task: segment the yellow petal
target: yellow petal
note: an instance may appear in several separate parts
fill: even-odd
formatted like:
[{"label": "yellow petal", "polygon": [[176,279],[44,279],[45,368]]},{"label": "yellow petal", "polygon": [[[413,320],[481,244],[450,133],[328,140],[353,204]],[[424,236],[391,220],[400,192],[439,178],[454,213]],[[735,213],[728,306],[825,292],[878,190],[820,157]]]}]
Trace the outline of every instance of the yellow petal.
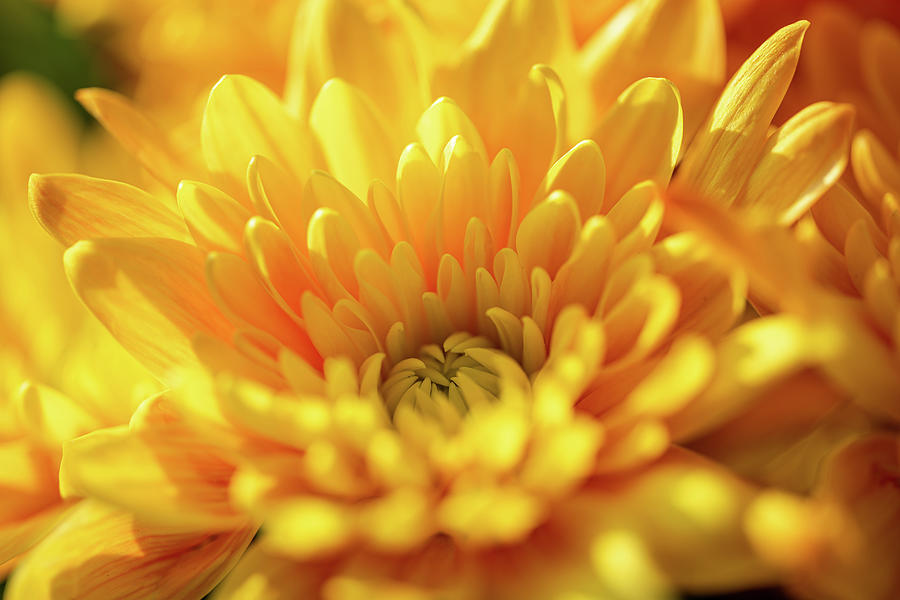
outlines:
[{"label": "yellow petal", "polygon": [[840,176],[845,169],[854,118],[853,106],[821,102],[810,106],[796,114],[774,133],[766,143],[762,156],[740,197],[736,201],[735,206],[744,206],[767,221],[790,225],[809,209]]},{"label": "yellow petal", "polygon": [[302,563],[274,553],[267,553],[260,545],[255,544],[246,551],[235,567],[216,590],[215,597],[221,600],[257,600],[264,598],[271,600],[290,600],[294,598],[314,598],[319,593],[321,582],[321,572],[309,563]]},{"label": "yellow petal", "polygon": [[329,79],[340,78],[358,89],[383,110],[391,123],[399,126],[401,131],[407,131],[425,103],[414,72],[416,54],[409,48],[403,28],[396,22],[391,8],[385,11],[383,22],[377,22],[374,13],[355,2],[346,0],[317,0],[301,5],[288,56],[288,70],[285,93],[286,103],[294,114],[304,119],[320,89]]},{"label": "yellow petal", "polygon": [[[625,487],[606,497],[593,497],[599,520],[612,527],[634,531],[644,540],[657,564],[673,584],[702,593],[722,589],[722,585],[755,588],[775,576],[753,551],[742,532],[743,517],[756,490],[711,461],[684,450],[672,449],[652,467],[633,477]],[[707,568],[712,560],[719,568]]]},{"label": "yellow petal", "polygon": [[250,529],[178,533],[137,522],[131,514],[90,501],[84,501],[39,547],[34,549],[16,571],[7,588],[6,596],[14,600],[60,600],[64,598],[80,598],[86,600],[106,600],[112,598],[132,598],[154,596],[183,600],[202,597],[228,572],[252,539],[254,531]]},{"label": "yellow petal", "polygon": [[103,424],[71,398],[51,388],[30,382],[26,382],[20,387],[17,399],[20,418],[27,429],[51,449],[56,450],[65,442],[99,427]]},{"label": "yellow petal", "polygon": [[555,192],[549,197],[540,203],[527,214],[519,227],[516,238],[516,248],[527,272],[537,267],[543,268],[552,278],[569,257],[579,236],[581,225],[577,206],[572,198],[564,192]]},{"label": "yellow petal", "polygon": [[65,503],[58,503],[23,520],[0,524],[0,571],[17,567],[13,559],[21,555],[38,543],[59,524],[61,520],[65,519],[71,507]]},{"label": "yellow petal", "polygon": [[75,290],[88,307],[126,349],[158,376],[165,378],[171,368],[197,363],[189,342],[196,333],[203,332],[225,339],[230,335],[231,326],[215,306],[206,286],[203,271],[204,255],[194,247],[172,240],[148,238],[144,239],[105,239],[78,243],[67,251],[65,257],[66,271]]},{"label": "yellow petal", "polygon": [[748,178],[764,146],[768,128],[792,79],[799,57],[801,43],[809,22],[801,21],[782,28],[760,46],[731,79],[705,124],[701,127],[687,151],[679,172],[679,179],[699,193],[729,206],[735,199]]},{"label": "yellow petal", "polygon": [[244,234],[245,249],[255,270],[266,286],[274,299],[289,314],[299,318],[301,313],[300,306],[300,297],[306,290],[318,288],[313,275],[307,267],[300,262],[284,232],[272,223],[255,216],[247,223]]},{"label": "yellow petal", "polygon": [[228,484],[234,468],[214,455],[194,433],[181,426],[158,426],[139,432],[122,426],[95,431],[67,443],[64,448],[60,472],[60,487],[64,497],[87,497],[109,503],[136,515],[143,521],[175,528],[179,527],[190,530],[238,527],[245,519],[230,506]]},{"label": "yellow petal", "polygon": [[578,205],[581,218],[584,221],[599,212],[603,202],[606,180],[606,167],[600,148],[591,140],[585,140],[576,145],[556,161],[550,169],[536,196],[541,199],[553,191],[558,190],[569,193]]},{"label": "yellow petal", "polygon": [[667,79],[645,78],[634,83],[620,95],[616,103],[606,114],[592,137],[598,144],[606,161],[607,174],[604,205],[607,209],[620,199],[622,195],[634,185],[645,180],[651,180],[662,188],[667,186],[681,147],[683,130],[683,117],[680,98],[677,89]]},{"label": "yellow petal", "polygon": [[162,237],[185,241],[190,241],[184,223],[162,200],[128,184],[78,175],[33,175],[29,181],[29,197],[33,212],[40,223],[58,240],[65,246],[69,246],[77,241],[103,237]]},{"label": "yellow petal", "polygon": [[310,126],[321,147],[330,172],[360,198],[366,198],[370,183],[374,178],[389,183],[393,178],[396,161],[400,154],[400,148],[394,137],[394,132],[372,102],[349,84],[339,79],[331,79],[322,87],[310,111]]},{"label": "yellow petal", "polygon": [[263,85],[248,77],[239,75],[228,75],[219,80],[211,92],[203,117],[201,136],[203,155],[209,169],[214,173],[221,174],[230,192],[243,189],[249,161],[255,155],[265,156],[302,179],[311,166],[310,153],[302,124],[287,113],[279,98]]},{"label": "yellow petal", "polygon": [[641,3],[625,3],[621,10],[606,22],[586,43],[581,52],[584,67],[587,72],[595,106],[602,110],[614,102],[617,94],[634,81],[649,74],[665,77],[673,81],[683,96],[685,115],[685,137],[688,141],[708,110],[716,92],[720,90],[726,74],[725,34],[718,0],[655,0]]},{"label": "yellow petal", "polygon": [[250,197],[257,214],[278,224],[296,248],[305,248],[308,219],[313,209],[303,200],[301,192],[304,187],[300,179],[294,176],[282,167],[266,157],[257,155],[252,158],[247,170],[247,178]]},{"label": "yellow petal", "polygon": [[451,98],[441,97],[424,111],[417,124],[416,129],[418,137],[434,164],[439,164],[444,148],[451,138],[459,135],[473,146],[476,152],[487,157],[483,142],[480,134],[469,118]]},{"label": "yellow petal", "polygon": [[654,246],[651,251],[658,272],[668,277],[681,290],[682,304],[676,331],[691,331],[717,338],[732,328],[738,318],[744,312],[747,292],[747,278],[745,274],[717,257],[713,247],[704,243],[691,233],[687,232],[667,237]]},{"label": "yellow petal", "polygon": [[323,208],[316,211],[309,223],[308,243],[310,260],[314,273],[333,302],[348,295],[355,296],[358,290],[358,285],[354,271],[354,261],[360,249],[360,244],[353,230],[340,214],[332,210]]},{"label": "yellow petal", "polygon": [[811,212],[820,231],[827,241],[835,248],[843,253],[848,233],[851,227],[861,220],[865,222],[870,235],[875,236],[876,246],[885,247],[886,243],[875,221],[853,194],[840,183],[833,187],[812,207]]},{"label": "yellow petal", "polygon": [[170,189],[174,189],[180,179],[193,177],[198,178],[204,171],[190,156],[177,151],[162,129],[132,105],[130,101],[118,93],[98,88],[81,89],[75,96],[81,104],[153,175]]},{"label": "yellow petal", "polygon": [[183,181],[178,185],[177,201],[194,241],[202,248],[209,251],[224,251],[240,254],[243,228],[252,215],[246,208],[228,195],[212,186],[198,182]]},{"label": "yellow petal", "polygon": [[327,555],[341,548],[350,542],[353,527],[350,513],[341,505],[323,498],[310,496],[293,498],[272,509],[266,521],[266,534],[263,541],[265,547],[301,560]]}]

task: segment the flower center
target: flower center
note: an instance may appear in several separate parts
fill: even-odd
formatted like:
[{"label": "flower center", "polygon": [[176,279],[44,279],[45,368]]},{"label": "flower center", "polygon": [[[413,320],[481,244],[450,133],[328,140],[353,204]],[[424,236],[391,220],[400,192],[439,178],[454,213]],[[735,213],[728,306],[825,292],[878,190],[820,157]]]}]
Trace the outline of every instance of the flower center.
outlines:
[{"label": "flower center", "polygon": [[464,333],[455,333],[446,338],[442,345],[430,344],[422,347],[418,356],[402,360],[394,365],[381,387],[381,394],[391,415],[396,415],[398,411],[413,409],[430,416],[448,425],[457,422],[476,406],[496,401],[500,394],[500,379],[495,371],[485,363],[485,358],[498,352],[486,338]]}]

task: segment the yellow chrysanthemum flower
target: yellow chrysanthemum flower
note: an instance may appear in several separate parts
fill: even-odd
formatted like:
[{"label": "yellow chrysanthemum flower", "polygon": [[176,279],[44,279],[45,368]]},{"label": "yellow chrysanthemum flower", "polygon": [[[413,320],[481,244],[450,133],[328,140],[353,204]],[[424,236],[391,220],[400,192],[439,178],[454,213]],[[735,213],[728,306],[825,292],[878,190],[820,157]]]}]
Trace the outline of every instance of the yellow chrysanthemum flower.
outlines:
[{"label": "yellow chrysanthemum flower", "polygon": [[[175,392],[146,401],[128,425],[90,434],[66,445],[61,473],[63,495],[90,498],[23,563],[10,585],[10,598],[111,597],[152,589],[163,597],[193,597],[207,592],[240,555],[261,522],[264,535],[222,592],[239,598],[295,593],[339,598],[451,593],[466,597],[544,597],[550,593],[666,597],[672,584],[702,591],[766,582],[774,575],[754,557],[739,525],[755,489],[673,443],[703,434],[804,362],[814,342],[791,316],[758,320],[726,335],[744,309],[744,282],[690,232],[660,237],[665,211],[662,196],[682,149],[685,117],[677,90],[668,80],[649,78],[632,83],[597,120],[594,136],[567,149],[566,96],[552,68],[520,63],[546,2],[497,2],[457,63],[434,69],[435,88],[458,89],[461,106],[444,97],[414,117],[425,91],[417,65],[395,57],[397,38],[380,36],[348,2],[321,3],[356,23],[359,43],[338,61],[334,46],[309,43],[298,52],[286,103],[250,77],[225,76],[211,92],[204,115],[199,155],[176,150],[165,134],[121,97],[98,90],[83,92],[82,101],[175,197],[170,204],[127,184],[73,175],[35,176],[30,184],[35,215],[66,246],[66,269],[79,296],[123,345],[163,379],[177,385],[180,368],[202,365],[217,376],[213,389],[192,377]],[[765,133],[792,76],[805,26],[801,22],[777,32],[733,79],[687,153],[679,178],[698,189],[736,199],[745,180],[785,188],[770,210],[795,210],[826,189],[843,165],[840,144],[849,126],[846,108],[828,105],[810,111],[769,146]],[[768,355],[770,342],[804,336],[793,352]],[[607,62],[632,46],[615,35],[601,53]],[[816,148],[807,138],[814,133],[838,141]],[[366,68],[362,56],[386,67],[375,76]],[[793,179],[780,154],[802,175]]]},{"label": "yellow chrysanthemum flower", "polygon": [[[93,430],[125,422],[144,395],[155,388],[149,377],[83,309],[72,294],[60,266],[60,248],[46,243],[46,237],[29,214],[25,192],[28,175],[34,170],[64,170],[86,165],[75,158],[81,135],[76,119],[47,84],[20,73],[0,78],[0,232],[0,331],[3,341],[0,356],[0,451],[4,465],[0,477],[0,569],[7,570],[17,557],[37,542],[65,513],[72,502],[64,502],[59,495],[57,475],[63,442]],[[56,140],[49,148],[46,139]]]}]

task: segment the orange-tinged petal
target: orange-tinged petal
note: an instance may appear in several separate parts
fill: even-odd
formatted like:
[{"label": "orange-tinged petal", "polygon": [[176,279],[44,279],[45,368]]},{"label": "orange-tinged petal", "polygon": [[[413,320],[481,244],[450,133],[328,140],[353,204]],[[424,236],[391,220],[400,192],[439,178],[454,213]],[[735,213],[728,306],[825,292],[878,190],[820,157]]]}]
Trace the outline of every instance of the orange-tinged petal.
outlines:
[{"label": "orange-tinged petal", "polygon": [[872,217],[849,190],[841,184],[837,184],[828,191],[811,209],[811,213],[819,230],[828,242],[836,249],[843,253],[848,233],[852,226],[861,220],[865,222],[870,235],[875,236],[875,242],[880,247],[886,247],[886,242],[876,223]]},{"label": "orange-tinged petal", "polygon": [[71,246],[75,241],[104,237],[164,237],[184,241],[190,241],[184,223],[176,213],[160,199],[128,184],[78,175],[33,175],[29,181],[29,197],[33,213],[39,222],[58,240],[65,246]]},{"label": "orange-tinged petal", "polygon": [[900,167],[897,163],[897,159],[881,144],[871,131],[864,130],[857,133],[853,140],[851,150],[851,160],[852,168],[856,181],[863,193],[862,199],[870,212],[874,215],[880,215],[882,199],[886,193],[900,194]]},{"label": "orange-tinged petal", "polygon": [[330,172],[360,198],[365,198],[371,181],[376,178],[386,183],[392,181],[397,158],[400,154],[400,147],[392,129],[374,104],[351,85],[339,79],[330,79],[322,88],[312,106],[309,117],[311,130],[317,138]]},{"label": "orange-tinged petal", "polygon": [[97,88],[81,89],[76,95],[79,102],[155,177],[168,187],[174,189],[178,181],[185,178],[198,177],[203,171],[189,156],[177,151],[162,129],[154,123],[122,95],[112,91]]},{"label": "orange-tinged petal", "polygon": [[668,277],[681,290],[682,304],[677,326],[677,331],[692,331],[716,338],[731,329],[746,307],[745,297],[747,293],[747,276],[739,269],[735,269],[717,257],[713,246],[705,244],[689,231],[667,237],[654,246],[651,251],[658,272]]},{"label": "orange-tinged petal", "polygon": [[205,284],[203,253],[194,247],[174,240],[148,238],[144,239],[105,239],[79,242],[67,251],[65,257],[66,271],[75,290],[88,307],[126,349],[158,376],[165,378],[172,367],[197,364],[189,341],[196,334],[202,332],[225,339],[229,336],[232,327],[216,307]]},{"label": "orange-tinged petal", "polygon": [[354,261],[361,247],[354,231],[340,214],[331,209],[323,208],[316,211],[310,220],[308,234],[308,245],[310,261],[314,273],[332,302],[349,295],[356,296],[358,289],[357,280],[354,271]]},{"label": "orange-tinged petal", "polygon": [[85,501],[80,504],[63,523],[44,540],[17,569],[7,588],[6,597],[15,600],[61,600],[67,598],[97,600],[156,597],[183,600],[198,598],[209,592],[230,569],[250,542],[255,532],[250,528],[218,532],[210,531],[187,533],[175,532],[141,523],[128,513],[91,501]]},{"label": "orange-tinged petal", "polygon": [[308,203],[303,201],[301,192],[304,186],[299,178],[294,176],[282,167],[266,157],[257,155],[252,158],[247,168],[247,179],[249,194],[257,215],[277,223],[297,249],[305,248],[307,224],[313,209]]},{"label": "orange-tinged petal", "polygon": [[300,297],[306,290],[319,288],[310,270],[299,261],[286,235],[279,228],[269,221],[255,216],[247,223],[244,234],[244,246],[255,270],[278,304],[290,315],[301,316]]},{"label": "orange-tinged petal", "polygon": [[608,208],[617,202],[627,190],[639,182],[650,180],[663,188],[668,184],[681,147],[683,131],[683,117],[680,98],[677,89],[667,79],[645,78],[634,83],[620,95],[616,103],[606,114],[592,137],[598,144],[606,161],[607,174],[604,206]]},{"label": "orange-tinged petal", "polygon": [[239,526],[245,519],[232,509],[228,499],[228,482],[234,468],[212,454],[195,435],[169,428],[138,432],[121,426],[95,431],[67,443],[64,448],[60,472],[60,487],[65,497],[85,496],[111,504],[135,514],[143,521],[173,528],[196,529],[221,529]]},{"label": "orange-tinged petal", "polygon": [[288,115],[279,98],[265,86],[248,77],[240,75],[228,75],[219,80],[211,92],[203,117],[201,135],[203,155],[210,170],[223,176],[229,192],[243,189],[249,162],[254,155],[263,155],[303,179],[311,166],[310,150],[301,122]]},{"label": "orange-tinged petal", "polygon": [[822,102],[810,106],[793,116],[768,139],[762,155],[742,194],[736,201],[736,206],[745,206],[755,214],[759,214],[766,220],[789,226],[809,209],[840,176],[846,166],[854,115],[853,106]]},{"label": "orange-tinged petal", "polygon": [[311,349],[308,338],[295,321],[274,300],[256,276],[251,266],[238,256],[222,253],[212,253],[207,257],[206,272],[210,290],[224,313],[272,335],[282,343],[304,356],[308,356]]},{"label": "orange-tinged petal", "polygon": [[859,34],[860,52],[860,63],[866,86],[877,107],[879,117],[895,136],[900,132],[900,70],[900,36],[896,28],[880,21],[872,20],[864,25],[864,30]]},{"label": "orange-tinged petal", "polygon": [[37,544],[67,516],[70,506],[66,503],[59,503],[21,520],[0,524],[0,573],[16,566],[14,559]]},{"label": "orange-tinged petal", "polygon": [[769,125],[791,81],[799,58],[801,42],[809,23],[802,21],[782,28],[766,41],[741,67],[728,84],[705,124],[701,127],[686,153],[679,172],[679,179],[703,195],[728,205],[734,201],[750,174],[763,149]]},{"label": "orange-tinged petal", "polygon": [[698,336],[685,336],[678,339],[662,360],[641,380],[624,401],[602,416],[604,423],[614,425],[619,423],[626,427],[629,420],[649,418],[664,418],[678,411],[689,402],[708,385],[715,368],[715,357],[714,350],[706,339]]},{"label": "orange-tinged petal", "polygon": [[464,138],[457,136],[450,140],[444,150],[444,174],[441,195],[442,222],[443,228],[442,246],[443,252],[447,252],[457,257],[462,257],[466,233],[470,218],[483,218],[487,207],[486,201],[488,166],[482,156],[478,154]]},{"label": "orange-tinged petal", "polygon": [[247,208],[220,190],[204,183],[183,180],[179,185],[176,197],[186,224],[197,245],[208,251],[224,251],[240,254],[243,230],[251,215]]}]

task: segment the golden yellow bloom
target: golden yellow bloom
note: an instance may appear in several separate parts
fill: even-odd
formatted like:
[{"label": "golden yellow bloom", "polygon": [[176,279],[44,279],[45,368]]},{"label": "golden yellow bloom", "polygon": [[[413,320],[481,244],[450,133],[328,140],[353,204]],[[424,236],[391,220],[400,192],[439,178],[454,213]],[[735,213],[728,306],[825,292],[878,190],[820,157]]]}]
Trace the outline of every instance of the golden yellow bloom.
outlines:
[{"label": "golden yellow bloom", "polygon": [[60,267],[61,251],[55,244],[47,245],[45,236],[28,212],[25,192],[29,173],[34,170],[68,170],[80,167],[75,155],[82,136],[75,118],[47,84],[25,75],[15,74],[0,79],[0,233],[0,331],[3,341],[0,351],[0,447],[3,462],[0,505],[0,566],[5,570],[63,516],[71,503],[60,499],[57,477],[63,442],[98,428],[126,422],[142,396],[155,388],[147,375],[83,309],[71,292]]},{"label": "golden yellow bloom", "polygon": [[[284,101],[252,78],[226,75],[212,90],[204,113],[198,153],[185,152],[124,98],[98,89],[82,92],[81,100],[175,197],[162,200],[128,184],[74,175],[35,175],[30,184],[34,214],[68,249],[65,266],[78,295],[126,348],[177,390],[144,402],[129,424],[92,433],[67,444],[59,476],[64,496],[91,498],[24,563],[10,584],[10,598],[109,597],[161,585],[167,594],[204,594],[242,552],[259,523],[264,533],[221,593],[238,599],[292,592],[329,597],[546,597],[551,594],[667,597],[675,586],[702,591],[768,582],[774,574],[754,556],[739,524],[757,489],[674,444],[701,435],[733,415],[765,388],[807,365],[809,350],[830,355],[834,341],[788,316],[757,320],[728,333],[744,309],[745,283],[689,231],[661,237],[665,211],[662,197],[682,150],[686,118],[676,86],[660,78],[630,79],[594,98],[592,137],[569,146],[566,74],[531,62],[531,53],[555,57],[566,30],[550,26],[562,12],[554,3],[495,2],[455,63],[433,66],[433,81],[396,49],[404,38],[383,35],[349,2],[320,2],[301,24],[353,23],[356,44],[337,54],[340,36],[302,39]],[[774,213],[799,211],[824,192],[842,170],[850,113],[832,104],[811,109],[768,145],[764,135],[792,76],[805,26],[802,22],[777,32],[733,79],[688,151],[679,177],[685,184],[735,202],[745,181],[784,188],[768,207]],[[606,65],[613,87],[642,61],[615,70],[615,55],[632,56],[647,23],[662,27],[662,1],[629,13],[595,42],[595,65]],[[685,17],[693,33],[708,23],[710,3],[697,2]],[[722,63],[698,53],[684,81]],[[171,579],[153,565],[159,555],[182,566]],[[216,376],[181,379],[184,368],[201,366]],[[768,353],[773,340],[795,342],[779,354]],[[425,103],[435,89],[460,97]],[[129,515],[107,520],[103,502]]]}]

